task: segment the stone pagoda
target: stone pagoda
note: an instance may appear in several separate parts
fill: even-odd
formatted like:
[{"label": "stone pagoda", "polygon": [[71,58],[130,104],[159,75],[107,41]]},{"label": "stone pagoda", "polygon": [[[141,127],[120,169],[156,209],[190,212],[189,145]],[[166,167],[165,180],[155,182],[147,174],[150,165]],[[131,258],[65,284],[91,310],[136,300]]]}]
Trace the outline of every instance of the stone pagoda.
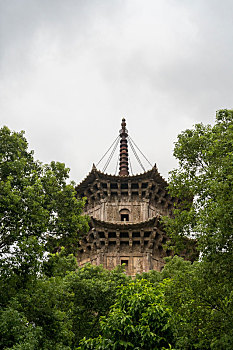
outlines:
[{"label": "stone pagoda", "polygon": [[76,188],[78,198],[86,197],[85,214],[90,215],[90,230],[88,234],[83,237],[79,243],[78,256],[78,263],[80,267],[89,262],[96,265],[102,264],[104,268],[111,269],[118,265],[125,264],[127,274],[134,276],[138,273],[146,272],[153,269],[159,271],[164,267],[164,257],[172,255],[172,251],[164,251],[163,246],[167,239],[166,235],[163,230],[161,219],[165,215],[171,216],[175,200],[169,196],[167,189],[167,183],[158,172],[156,165],[150,170],[138,175],[129,175],[128,140],[128,133],[125,120],[123,118],[120,133],[120,150],[119,175],[110,175],[100,171],[93,165],[91,172],[86,177]]}]

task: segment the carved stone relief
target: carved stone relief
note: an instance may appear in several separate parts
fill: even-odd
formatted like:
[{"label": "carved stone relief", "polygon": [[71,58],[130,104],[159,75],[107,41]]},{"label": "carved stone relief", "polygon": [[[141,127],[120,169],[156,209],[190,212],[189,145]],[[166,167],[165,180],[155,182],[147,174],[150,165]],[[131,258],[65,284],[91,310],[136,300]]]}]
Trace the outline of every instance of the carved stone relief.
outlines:
[{"label": "carved stone relief", "polygon": [[107,221],[117,221],[117,209],[116,207],[112,205],[108,205],[107,208],[107,219],[106,217]]},{"label": "carved stone relief", "polygon": [[139,222],[141,218],[141,206],[134,206],[133,211],[133,213],[134,221]]},{"label": "carved stone relief", "polygon": [[111,256],[109,257],[107,257],[107,268],[109,269],[113,269],[116,265],[116,258]]},{"label": "carved stone relief", "polygon": [[143,263],[142,258],[135,258],[134,260],[135,268],[135,272],[138,273],[142,273],[143,271]]}]

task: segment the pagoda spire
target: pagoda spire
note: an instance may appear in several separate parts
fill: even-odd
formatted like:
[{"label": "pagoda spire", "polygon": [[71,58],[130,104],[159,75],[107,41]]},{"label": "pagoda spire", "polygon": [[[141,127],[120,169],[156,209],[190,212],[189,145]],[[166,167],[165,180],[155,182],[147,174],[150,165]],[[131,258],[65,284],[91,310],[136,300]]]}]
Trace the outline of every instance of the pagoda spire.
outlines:
[{"label": "pagoda spire", "polygon": [[127,141],[128,136],[128,132],[126,128],[126,122],[124,118],[122,120],[120,134],[120,160],[119,175],[122,176],[129,176],[128,159],[128,139]]}]

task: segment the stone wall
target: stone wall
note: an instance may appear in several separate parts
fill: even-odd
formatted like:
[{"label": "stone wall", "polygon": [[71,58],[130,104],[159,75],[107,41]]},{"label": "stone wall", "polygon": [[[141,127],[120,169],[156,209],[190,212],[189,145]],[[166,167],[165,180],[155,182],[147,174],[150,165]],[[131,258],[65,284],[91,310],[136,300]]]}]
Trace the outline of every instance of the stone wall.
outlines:
[{"label": "stone wall", "polygon": [[136,200],[120,200],[122,201],[116,200],[110,201],[104,200],[100,200],[98,204],[93,207],[86,210],[86,214],[87,214],[99,220],[103,221],[112,222],[116,222],[121,221],[121,217],[120,212],[125,209],[129,211],[129,222],[137,222],[146,221],[151,218],[161,213],[161,209],[156,208],[149,203],[149,200],[144,200],[140,201]]}]

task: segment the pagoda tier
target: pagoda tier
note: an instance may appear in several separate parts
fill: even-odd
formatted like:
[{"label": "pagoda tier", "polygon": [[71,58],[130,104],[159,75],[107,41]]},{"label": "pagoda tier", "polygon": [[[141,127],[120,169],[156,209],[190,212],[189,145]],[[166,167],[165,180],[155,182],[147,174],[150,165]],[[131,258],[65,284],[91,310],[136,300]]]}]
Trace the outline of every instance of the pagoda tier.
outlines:
[{"label": "pagoda tier", "polygon": [[106,269],[111,269],[118,265],[125,264],[127,274],[134,276],[139,273],[154,269],[160,271],[164,265],[163,257],[173,254],[169,251],[165,252],[162,245],[166,242],[166,237],[162,229],[159,217],[155,217],[150,220],[138,223],[123,223],[119,224],[113,223],[108,223],[92,218],[90,223],[91,229],[88,234],[79,243],[79,249],[78,260],[79,266],[84,266],[88,261],[94,265],[98,265],[102,264]]},{"label": "pagoda tier", "polygon": [[135,222],[139,222],[147,220],[157,215],[172,215],[172,209],[176,200],[169,195],[167,189],[167,183],[158,172],[155,165],[151,170],[142,174],[133,176],[116,176],[105,174],[99,171],[94,167],[84,181],[77,186],[76,190],[79,197],[86,197],[85,213],[99,220],[109,222],[119,222],[124,221]]}]

